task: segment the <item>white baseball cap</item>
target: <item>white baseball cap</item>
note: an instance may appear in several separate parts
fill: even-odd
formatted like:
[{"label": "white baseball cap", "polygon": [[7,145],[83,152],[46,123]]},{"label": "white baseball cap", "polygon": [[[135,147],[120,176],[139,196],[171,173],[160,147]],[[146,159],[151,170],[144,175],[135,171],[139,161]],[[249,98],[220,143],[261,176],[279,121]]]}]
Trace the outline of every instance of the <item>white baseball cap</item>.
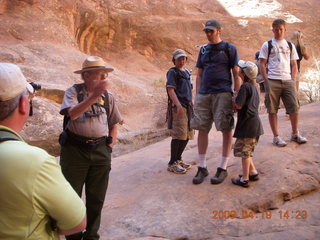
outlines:
[{"label": "white baseball cap", "polygon": [[258,69],[255,63],[249,61],[239,60],[238,65],[244,72],[249,79],[256,79],[258,73]]},{"label": "white baseball cap", "polygon": [[26,89],[31,93],[35,92],[34,91],[33,87],[26,81],[26,79],[22,73],[20,68],[16,65],[11,63],[6,63],[0,62],[0,101],[6,101],[12,99],[20,94]]}]

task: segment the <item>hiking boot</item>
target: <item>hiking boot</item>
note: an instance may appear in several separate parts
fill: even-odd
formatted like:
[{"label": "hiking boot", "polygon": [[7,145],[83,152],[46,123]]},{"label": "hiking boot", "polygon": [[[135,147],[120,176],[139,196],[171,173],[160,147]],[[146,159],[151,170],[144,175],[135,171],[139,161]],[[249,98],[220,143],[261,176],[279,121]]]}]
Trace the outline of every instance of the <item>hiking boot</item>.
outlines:
[{"label": "hiking boot", "polygon": [[175,163],[171,165],[168,164],[168,166],[167,170],[170,172],[172,172],[178,174],[184,174],[188,171],[182,167],[177,163]]},{"label": "hiking boot", "polygon": [[193,184],[199,184],[203,182],[205,177],[207,177],[209,173],[207,169],[207,168],[198,167],[198,170],[196,175],[193,179]]},{"label": "hiking boot", "polygon": [[249,187],[249,180],[241,180],[241,178],[232,178],[231,180],[233,184],[241,186],[246,188]]},{"label": "hiking boot", "polygon": [[217,171],[214,177],[211,178],[211,184],[218,184],[222,183],[227,176],[228,175],[227,170],[221,169],[223,168],[218,167],[217,170]]},{"label": "hiking boot", "polygon": [[273,145],[280,147],[284,147],[288,144],[278,136],[276,137],[274,137],[273,141]]},{"label": "hiking boot", "polygon": [[191,169],[191,164],[184,163],[183,160],[178,160],[177,163],[182,167],[187,170]]},{"label": "hiking boot", "polygon": [[[253,175],[249,175],[249,181],[258,181],[259,179],[259,173]],[[243,175],[241,174],[239,174],[240,179]]]},{"label": "hiking boot", "polygon": [[299,144],[303,144],[307,142],[307,139],[306,138],[301,136],[299,132],[296,134],[292,134],[291,139],[291,141],[294,141],[298,143]]}]

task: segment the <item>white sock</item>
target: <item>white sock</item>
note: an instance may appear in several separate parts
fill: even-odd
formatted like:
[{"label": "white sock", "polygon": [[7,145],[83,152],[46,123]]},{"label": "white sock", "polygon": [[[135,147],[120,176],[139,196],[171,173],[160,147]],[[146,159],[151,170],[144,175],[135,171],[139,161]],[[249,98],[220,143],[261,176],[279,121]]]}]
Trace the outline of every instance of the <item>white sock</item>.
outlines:
[{"label": "white sock", "polygon": [[256,171],[250,171],[249,175],[254,175],[258,174],[258,171],[254,170]]},{"label": "white sock", "polygon": [[227,165],[229,158],[227,157],[222,156],[220,166],[219,167],[225,170],[227,169]]},{"label": "white sock", "polygon": [[240,181],[243,182],[248,181],[250,179],[245,179],[242,177],[241,176]]},{"label": "white sock", "polygon": [[199,154],[199,167],[204,168],[206,168],[206,154]]}]

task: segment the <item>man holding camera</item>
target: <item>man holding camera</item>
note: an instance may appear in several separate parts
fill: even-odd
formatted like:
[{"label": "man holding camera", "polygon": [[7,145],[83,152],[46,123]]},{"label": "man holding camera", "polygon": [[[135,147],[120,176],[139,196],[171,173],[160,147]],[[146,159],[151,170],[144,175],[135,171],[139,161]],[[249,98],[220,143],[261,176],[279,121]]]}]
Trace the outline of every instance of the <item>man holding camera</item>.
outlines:
[{"label": "man holding camera", "polygon": [[60,166],[56,163],[56,159],[43,150],[39,148],[28,145],[21,137],[18,133],[22,130],[26,122],[30,112],[30,104],[34,90],[32,86],[28,84],[20,69],[17,65],[9,63],[0,63],[0,181],[0,239],[6,240],[13,239],[59,239],[58,234],[72,234],[83,230],[86,225],[86,210],[82,201],[64,177],[61,171]]},{"label": "man holding camera", "polygon": [[111,167],[111,156],[112,148],[116,141],[117,133],[117,123],[122,123],[122,118],[115,103],[113,95],[106,91],[108,84],[106,78],[109,72],[114,70],[111,68],[107,68],[105,63],[101,57],[89,56],[84,62],[81,70],[75,71],[76,74],[81,74],[84,83],[80,84],[76,84],[66,90],[60,113],[70,119],[66,124],[65,130],[60,137],[61,151],[60,162],[63,173],[80,197],[85,184],[86,203],[87,211],[87,227],[85,232],[80,232],[70,236],[66,236],[66,239],[81,239],[88,240],[99,239],[98,229],[100,225],[101,213],[108,184],[109,174]]}]

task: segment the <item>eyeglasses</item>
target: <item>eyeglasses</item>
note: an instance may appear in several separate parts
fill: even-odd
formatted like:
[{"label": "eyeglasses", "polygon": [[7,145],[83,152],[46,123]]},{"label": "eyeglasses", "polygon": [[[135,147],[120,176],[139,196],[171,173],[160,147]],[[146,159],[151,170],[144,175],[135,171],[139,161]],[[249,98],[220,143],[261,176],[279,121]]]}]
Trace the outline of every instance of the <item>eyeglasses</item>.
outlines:
[{"label": "eyeglasses", "polygon": [[94,76],[98,76],[101,77],[99,76],[106,78],[108,75],[108,73],[104,71],[89,71],[89,74]]}]

